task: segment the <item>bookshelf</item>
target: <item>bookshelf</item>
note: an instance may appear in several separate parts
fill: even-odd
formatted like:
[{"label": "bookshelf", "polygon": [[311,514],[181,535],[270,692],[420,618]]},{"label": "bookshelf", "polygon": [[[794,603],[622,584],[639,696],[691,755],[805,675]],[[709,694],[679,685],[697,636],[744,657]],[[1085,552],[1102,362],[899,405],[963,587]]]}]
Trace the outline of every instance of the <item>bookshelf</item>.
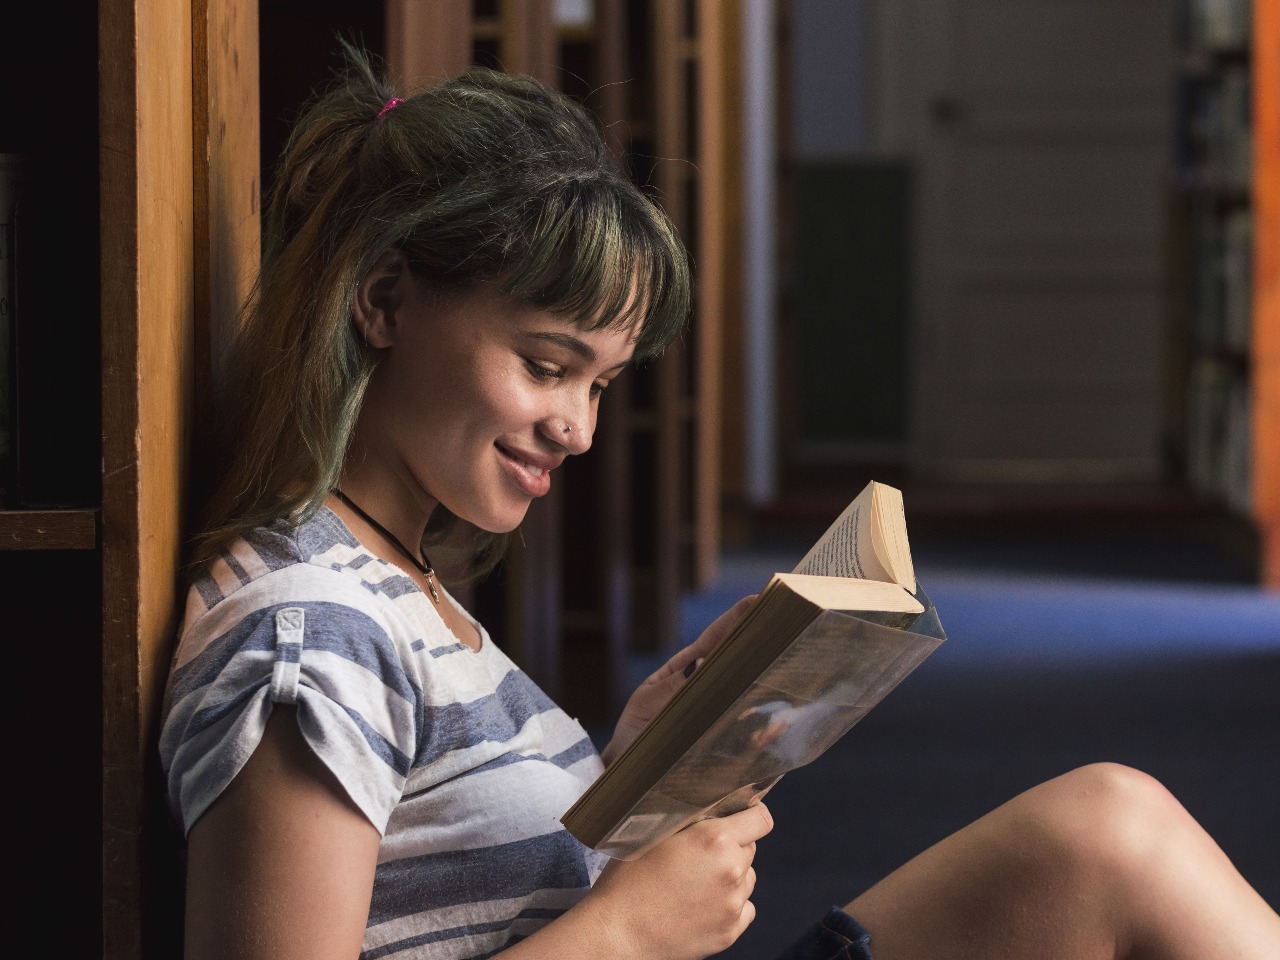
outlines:
[{"label": "bookshelf", "polygon": [[1175,152],[1178,274],[1186,278],[1176,298],[1175,381],[1183,387],[1176,401],[1183,405],[1180,456],[1188,485],[1199,498],[1252,525],[1258,540],[1260,581],[1280,588],[1280,419],[1280,368],[1275,360],[1280,329],[1275,258],[1278,158],[1276,58],[1280,28],[1274,5],[1246,0],[1183,0],[1179,8],[1178,30],[1182,59],[1176,89],[1177,142]]},{"label": "bookshelf", "polygon": [[[32,698],[23,706],[39,719],[41,735],[15,759],[32,784],[74,784],[74,788],[32,791],[28,821],[58,825],[41,838],[43,855],[26,868],[16,909],[25,915],[45,906],[42,889],[60,888],[63,950],[78,955],[130,958],[180,954],[181,904],[175,842],[163,810],[154,739],[175,622],[174,600],[186,500],[185,478],[201,414],[199,399],[257,254],[257,129],[246,121],[257,112],[256,2],[211,0],[156,5],[127,0],[102,0],[98,5],[76,5],[59,18],[57,57],[42,43],[13,44],[4,59],[0,152],[25,156],[28,176],[12,232],[14,312],[12,452],[0,514],[0,578],[4,584],[2,631],[26,675],[51,679],[59,696]],[[11,4],[3,12],[2,35],[40,37],[47,33],[42,11]]]},{"label": "bookshelf", "polygon": [[1255,165],[1253,201],[1255,211],[1253,265],[1253,324],[1251,358],[1254,380],[1253,452],[1254,492],[1253,512],[1260,539],[1262,558],[1261,581],[1269,587],[1280,588],[1280,10],[1275,3],[1258,3],[1253,22]]},{"label": "bookshelf", "polygon": [[[60,888],[70,953],[118,958],[178,956],[182,905],[176,838],[165,814],[154,742],[173,636],[191,471],[198,462],[209,382],[259,257],[260,106],[283,90],[260,91],[260,13],[323,19],[324,56],[354,6],[199,0],[174,5],[102,0],[94,9],[75,8],[59,21],[59,69],[50,72],[42,44],[15,46],[0,75],[10,91],[41,77],[41,94],[0,98],[0,153],[25,155],[57,190],[32,193],[44,206],[45,254],[26,257],[21,288],[52,291],[18,330],[18,415],[12,423],[22,473],[0,502],[0,582],[4,582],[4,637],[23,654],[17,667],[33,678],[57,669],[63,709],[15,759],[32,782],[64,782],[68,759],[46,746],[57,741],[91,753],[93,740],[101,744],[101,782],[88,773],[89,787],[22,799],[32,822],[60,823],[19,897],[18,910],[41,906],[37,891]],[[527,650],[546,642],[561,608],[567,645],[549,649],[554,665],[625,654],[659,607],[669,618],[652,626],[653,644],[672,644],[675,595],[652,604],[631,536],[654,517],[660,497],[692,497],[690,485],[670,483],[707,449],[714,421],[699,415],[698,368],[687,359],[666,410],[658,410],[657,391],[638,377],[633,397],[612,399],[621,427],[597,440],[607,454],[584,459],[570,489],[594,489],[595,502],[558,516],[556,503],[535,522],[550,532],[539,548],[554,564],[528,563],[497,603],[530,628]],[[638,82],[611,88],[637,50],[657,58],[664,46],[658,27],[696,6],[598,0],[592,27],[555,28],[550,3],[369,1],[355,13],[385,25],[389,55],[436,59],[451,73],[479,54],[554,80],[558,56],[589,59],[597,110],[642,133],[673,106]],[[659,534],[680,543],[681,568],[668,587],[692,581],[693,540],[713,529],[686,500],[675,510],[685,526]],[[662,491],[649,482],[658,466],[636,439],[681,424]],[[706,173],[714,152],[704,152],[701,187],[687,190],[683,225],[692,232],[717,190]],[[5,36],[42,36],[39,14],[9,3],[0,22]],[[716,3],[696,4],[699,37],[714,37]],[[699,339],[713,333],[708,293],[699,293]],[[681,64],[708,55],[697,39],[680,39]],[[701,105],[680,129],[698,132],[714,113]],[[587,691],[581,703],[606,704],[613,691]],[[283,65],[261,63],[268,80]],[[662,93],[680,100],[688,86]]]},{"label": "bookshelf", "polygon": [[[18,823],[51,825],[40,837],[41,856],[25,861],[10,911],[25,917],[48,905],[38,890],[60,888],[62,935],[68,953],[91,956],[101,945],[98,796],[102,780],[92,764],[101,727],[101,608],[103,563],[99,472],[100,372],[98,237],[97,20],[90,10],[60,18],[57,70],[43,64],[44,45],[9,43],[0,64],[0,174],[8,182],[0,187],[0,316],[5,452],[0,458],[0,633],[13,659],[11,670],[33,681],[18,692],[14,715],[30,718],[29,730],[10,737],[10,767],[30,788],[14,792]],[[34,16],[13,3],[0,11],[0,37],[45,36]],[[76,789],[50,788],[67,782],[69,772],[78,781]],[[57,111],[59,121],[50,124],[46,111]]]}]

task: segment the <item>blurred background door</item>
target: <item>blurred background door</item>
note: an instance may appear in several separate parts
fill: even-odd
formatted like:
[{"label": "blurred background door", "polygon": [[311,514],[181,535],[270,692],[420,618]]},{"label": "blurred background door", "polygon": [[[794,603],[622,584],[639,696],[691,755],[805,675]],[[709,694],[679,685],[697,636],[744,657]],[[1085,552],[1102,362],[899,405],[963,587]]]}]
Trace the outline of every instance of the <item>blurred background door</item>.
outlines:
[{"label": "blurred background door", "polygon": [[915,157],[918,171],[916,325],[911,353],[911,460],[920,478],[988,482],[1156,481],[1161,478],[1165,423],[1164,398],[1166,199],[1171,181],[1173,14],[1171,0],[1074,0],[910,0],[880,6],[880,60],[892,99],[881,107],[901,111],[912,128],[898,131]]}]

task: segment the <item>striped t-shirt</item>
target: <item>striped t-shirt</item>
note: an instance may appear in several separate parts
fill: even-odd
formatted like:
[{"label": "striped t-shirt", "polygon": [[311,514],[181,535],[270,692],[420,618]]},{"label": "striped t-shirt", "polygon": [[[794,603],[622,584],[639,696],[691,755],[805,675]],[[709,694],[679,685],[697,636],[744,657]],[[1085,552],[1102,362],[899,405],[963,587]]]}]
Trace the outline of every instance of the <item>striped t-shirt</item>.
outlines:
[{"label": "striped t-shirt", "polygon": [[296,705],[300,731],[382,835],[363,957],[482,958],[512,944],[564,912],[581,898],[606,862],[566,833],[558,819],[602,769],[598,755],[582,727],[564,713],[496,647],[482,628],[478,653],[458,641],[414,582],[396,567],[369,554],[332,511],[325,509],[300,526],[256,529],[210,565],[191,590],[169,681],[160,750],[171,804],[186,832],[231,781],[260,741],[274,703]]}]

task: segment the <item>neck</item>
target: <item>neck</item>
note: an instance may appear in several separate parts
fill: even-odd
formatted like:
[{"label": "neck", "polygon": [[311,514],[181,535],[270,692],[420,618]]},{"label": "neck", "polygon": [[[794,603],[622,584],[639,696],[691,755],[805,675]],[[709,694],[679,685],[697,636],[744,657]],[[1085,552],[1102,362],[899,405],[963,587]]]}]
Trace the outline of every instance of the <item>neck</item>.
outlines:
[{"label": "neck", "polygon": [[430,562],[421,546],[420,540],[416,551],[412,550],[339,487],[333,487],[332,493],[371,527],[388,540],[425,578],[427,587],[434,602],[440,604],[440,599],[435,584],[435,574]]}]

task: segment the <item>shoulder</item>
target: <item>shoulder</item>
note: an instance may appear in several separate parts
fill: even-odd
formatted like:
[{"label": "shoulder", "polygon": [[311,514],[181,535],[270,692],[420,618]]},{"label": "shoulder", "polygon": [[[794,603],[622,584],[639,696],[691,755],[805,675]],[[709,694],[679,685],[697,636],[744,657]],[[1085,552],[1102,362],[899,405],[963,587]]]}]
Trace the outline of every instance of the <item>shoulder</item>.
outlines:
[{"label": "shoulder", "polygon": [[293,583],[334,582],[344,569],[358,569],[372,558],[328,510],[322,510],[314,516],[294,526],[281,519],[272,525],[250,529],[208,562],[191,582],[184,628],[194,618],[252,587],[260,589],[266,584],[280,590]]},{"label": "shoulder", "polygon": [[373,612],[385,598],[385,565],[372,556],[327,508],[297,525],[282,521],[248,531],[208,562],[191,582],[181,632],[184,636],[203,618],[216,612],[232,609],[242,612],[259,606],[291,601],[328,600]]},{"label": "shoulder", "polygon": [[297,705],[299,727],[360,807],[381,830],[417,749],[423,710],[419,660],[412,655],[417,625],[379,584],[380,569],[331,515],[293,527],[277,526],[251,531],[214,560],[191,587],[187,613],[169,673],[160,748],[173,802],[188,827],[230,781],[259,743],[273,704]]},{"label": "shoulder", "polygon": [[275,646],[277,620],[286,611],[303,611],[311,636],[340,635],[353,640],[383,638],[394,641],[407,630],[393,600],[379,584],[381,566],[327,510],[293,527],[282,522],[249,531],[210,561],[191,583],[173,661],[171,681],[196,659],[207,659],[213,647],[228,651]]}]

